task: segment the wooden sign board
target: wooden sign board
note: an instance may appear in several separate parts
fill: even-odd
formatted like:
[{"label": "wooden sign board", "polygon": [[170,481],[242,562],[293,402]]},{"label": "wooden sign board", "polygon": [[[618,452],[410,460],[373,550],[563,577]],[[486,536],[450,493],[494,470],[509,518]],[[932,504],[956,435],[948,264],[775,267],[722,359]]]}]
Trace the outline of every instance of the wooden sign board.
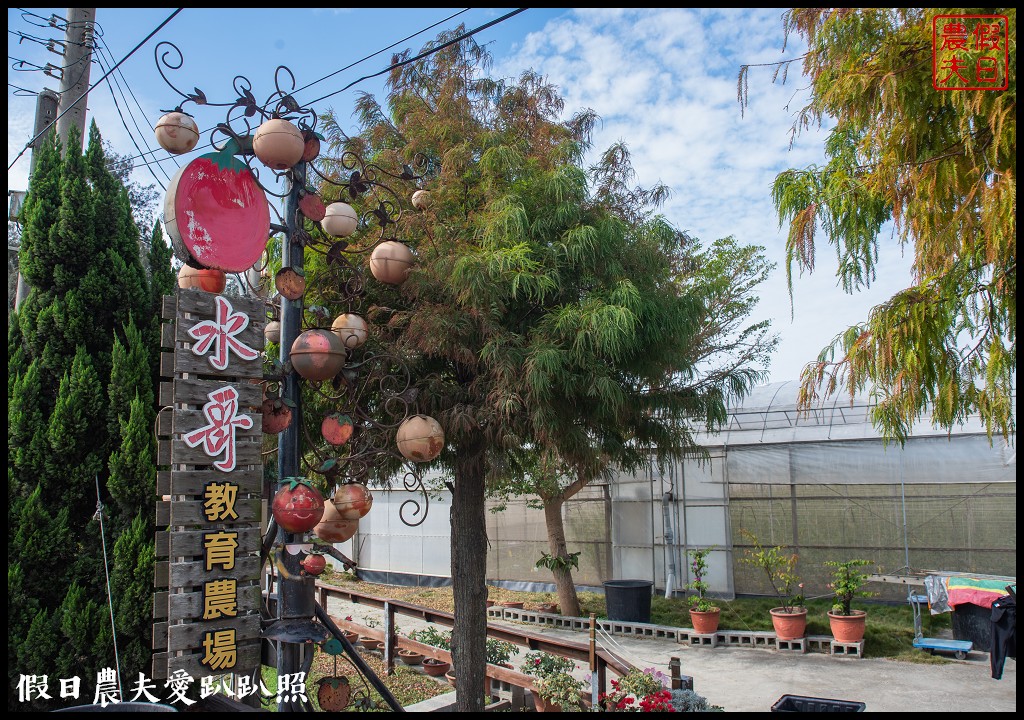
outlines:
[{"label": "wooden sign board", "polygon": [[164,317],[174,321],[161,335],[165,347],[174,346],[160,366],[167,375],[160,394],[171,406],[158,417],[157,432],[159,442],[157,486],[162,498],[157,504],[157,522],[153,648],[153,678],[165,678],[179,669],[196,678],[230,673],[252,675],[260,665],[260,530],[262,491],[261,422],[264,308],[262,299],[238,298],[180,289],[174,297],[164,297]]}]

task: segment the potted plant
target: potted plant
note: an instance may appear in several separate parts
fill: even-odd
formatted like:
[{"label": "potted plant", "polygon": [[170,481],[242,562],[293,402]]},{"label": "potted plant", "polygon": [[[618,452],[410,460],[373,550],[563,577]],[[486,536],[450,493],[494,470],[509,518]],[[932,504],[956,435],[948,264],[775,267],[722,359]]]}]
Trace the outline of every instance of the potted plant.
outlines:
[{"label": "potted plant", "polygon": [[853,643],[860,642],[864,636],[866,620],[866,611],[850,609],[853,597],[871,597],[876,593],[860,589],[868,578],[868,574],[860,572],[860,568],[870,565],[872,561],[860,559],[854,559],[843,562],[826,560],[825,565],[833,568],[831,581],[827,587],[833,590],[835,601],[831,610],[828,614],[831,630],[835,640],[842,643]]},{"label": "potted plant", "polygon": [[517,647],[513,642],[499,640],[495,638],[487,638],[485,643],[486,647],[486,663],[512,668],[509,661],[513,655],[517,652]]},{"label": "potted plant", "polygon": [[707,571],[706,557],[714,548],[688,550],[688,554],[691,558],[691,570],[693,574],[693,579],[685,588],[695,591],[689,598],[691,623],[697,634],[712,634],[716,632],[719,626],[720,608],[712,604],[707,598],[708,585],[705,579]]},{"label": "potted plant", "polygon": [[598,700],[606,711],[660,711],[671,712],[668,708],[670,694],[667,688],[671,681],[668,676],[654,668],[641,669],[633,667],[624,676],[610,681],[612,692],[599,694]]},{"label": "potted plant", "polygon": [[426,674],[435,677],[439,677],[446,674],[451,668],[451,664],[443,660],[430,657],[425,657],[422,662],[423,669]]},{"label": "potted plant", "polygon": [[520,666],[520,672],[539,678],[545,678],[556,673],[563,672],[567,673],[572,671],[577,667],[571,659],[541,651],[532,651],[525,656]]},{"label": "potted plant", "polygon": [[407,649],[401,649],[397,652],[399,657],[402,662],[409,666],[420,665],[424,659],[424,655],[418,651]]},{"label": "potted plant", "polygon": [[765,548],[754,534],[744,530],[743,535],[752,541],[753,549],[745,548],[743,561],[764,571],[775,594],[779,598],[781,605],[770,610],[774,629],[778,640],[793,640],[803,638],[806,632],[807,609],[804,605],[803,584],[794,571],[798,558],[797,554],[785,554],[781,546],[777,546]]},{"label": "potted plant", "polygon": [[582,693],[586,687],[584,681],[576,678],[568,672],[558,671],[537,680],[534,685],[536,691],[534,695],[536,711],[541,712],[571,712],[582,711]]}]

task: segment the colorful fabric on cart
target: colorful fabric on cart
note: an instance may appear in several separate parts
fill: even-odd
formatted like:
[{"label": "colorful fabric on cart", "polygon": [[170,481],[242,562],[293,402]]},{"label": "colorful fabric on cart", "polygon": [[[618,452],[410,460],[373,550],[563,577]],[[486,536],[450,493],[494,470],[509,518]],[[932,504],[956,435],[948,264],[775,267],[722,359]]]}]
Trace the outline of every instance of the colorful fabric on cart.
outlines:
[{"label": "colorful fabric on cart", "polygon": [[945,579],[949,604],[954,607],[961,604],[970,603],[986,608],[991,608],[994,601],[1006,594],[1006,582],[1002,580],[988,580],[958,577],[950,577]]}]

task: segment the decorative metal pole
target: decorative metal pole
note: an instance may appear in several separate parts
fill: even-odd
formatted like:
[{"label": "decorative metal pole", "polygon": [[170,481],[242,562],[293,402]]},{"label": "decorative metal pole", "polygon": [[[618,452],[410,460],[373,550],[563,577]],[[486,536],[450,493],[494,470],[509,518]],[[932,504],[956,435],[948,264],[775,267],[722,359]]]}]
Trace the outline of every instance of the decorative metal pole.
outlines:
[{"label": "decorative metal pole", "polygon": [[[292,423],[279,435],[278,448],[279,480],[300,476],[299,450],[302,421],[301,389],[298,376],[288,363],[292,344],[301,332],[303,299],[290,300],[281,296],[281,332],[279,357],[287,372],[282,383],[282,398],[294,402]],[[288,546],[302,541],[302,536],[278,529],[278,544],[283,550],[278,557],[279,565],[277,616],[279,620],[310,620],[314,614],[314,577],[302,574],[299,554],[288,552]],[[293,167],[293,176],[289,181],[291,186],[285,201],[285,225],[287,229],[282,242],[282,267],[290,267],[301,274],[304,266],[304,247],[296,241],[296,232],[299,228],[299,192],[304,180],[306,163],[301,162]],[[282,640],[278,642],[277,664],[278,678],[300,672],[303,645]],[[279,712],[302,711],[301,703],[284,698],[279,705]]]}]

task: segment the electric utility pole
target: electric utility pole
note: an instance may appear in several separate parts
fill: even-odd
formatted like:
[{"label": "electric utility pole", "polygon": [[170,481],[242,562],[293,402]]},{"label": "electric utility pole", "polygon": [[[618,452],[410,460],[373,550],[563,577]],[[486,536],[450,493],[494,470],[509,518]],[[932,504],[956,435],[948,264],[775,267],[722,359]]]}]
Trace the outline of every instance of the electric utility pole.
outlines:
[{"label": "electric utility pole", "polygon": [[[62,148],[66,148],[68,136],[72,126],[78,126],[80,133],[80,138],[84,144],[87,97],[95,33],[94,29],[96,8],[68,8],[64,61],[61,78],[59,113],[64,115],[57,121],[57,130]],[[69,112],[62,114],[73,105]]]},{"label": "electric utility pole", "polygon": [[[44,130],[51,126],[58,113],[59,96],[56,92],[44,88],[37,96],[35,120],[33,134],[36,140],[32,147],[30,156],[29,181],[31,179],[37,159],[36,152],[42,143],[46,141],[48,134],[44,134]],[[15,311],[22,304],[30,289],[19,270],[17,280],[15,299]]]}]

